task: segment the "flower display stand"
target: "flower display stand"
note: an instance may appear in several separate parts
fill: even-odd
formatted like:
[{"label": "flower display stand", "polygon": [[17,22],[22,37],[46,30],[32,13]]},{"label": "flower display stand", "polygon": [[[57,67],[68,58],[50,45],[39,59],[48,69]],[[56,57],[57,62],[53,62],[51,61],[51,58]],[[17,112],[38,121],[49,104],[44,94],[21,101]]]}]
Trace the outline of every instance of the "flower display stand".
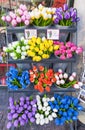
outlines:
[{"label": "flower display stand", "polygon": [[[49,59],[44,59],[37,63],[42,63],[51,65],[50,64],[54,65],[52,64],[55,63],[68,63],[69,65],[67,66],[70,74],[72,71],[72,66],[75,61],[76,61],[76,57],[70,58],[72,59],[61,60],[58,58],[54,58],[56,57],[52,55]],[[24,68],[24,64],[36,64],[36,63],[34,60],[33,62],[31,58],[29,58],[24,60],[19,59],[21,60],[16,60],[8,59],[8,64],[19,64],[23,65]],[[29,94],[35,94],[36,96],[37,92],[37,91],[33,89],[30,88],[32,87],[29,87],[25,89],[16,90],[18,91],[14,90],[8,90],[9,96],[12,92],[13,96],[13,98],[16,93],[22,93],[20,92],[24,93],[28,93],[29,91]],[[55,88],[55,87],[51,90],[50,94],[61,92],[65,92],[63,93],[70,92],[72,95],[72,92],[76,92],[79,91],[73,88],[63,89]],[[12,33],[24,33],[25,29],[24,31],[24,28],[9,28],[8,26],[7,30],[7,34]],[[71,33],[70,34],[70,41],[71,39],[71,34],[76,32],[77,30],[76,26],[75,28],[63,28],[65,29],[60,28],[59,31],[64,33],[65,32]],[[47,29],[43,28],[44,29],[40,28],[38,29],[37,27],[38,34],[41,35],[39,34],[43,32],[46,37],[46,35]],[[72,123],[70,123],[70,130],[74,130],[73,127]],[[31,26],[29,26],[29,29],[36,29],[35,27]],[[49,29],[55,29],[55,26],[50,26]],[[12,130],[14,130],[14,127],[12,127]],[[7,40],[7,44],[8,44],[8,40]],[[46,92],[43,94],[47,94]],[[6,38],[7,39],[7,36]],[[77,41],[76,42],[77,44]]]}]

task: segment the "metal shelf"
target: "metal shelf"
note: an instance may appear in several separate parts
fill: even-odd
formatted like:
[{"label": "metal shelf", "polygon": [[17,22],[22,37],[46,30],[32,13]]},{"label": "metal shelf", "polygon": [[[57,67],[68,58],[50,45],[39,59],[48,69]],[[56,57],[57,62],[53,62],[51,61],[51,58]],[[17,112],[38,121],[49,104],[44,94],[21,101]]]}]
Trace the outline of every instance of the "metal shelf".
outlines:
[{"label": "metal shelf", "polygon": [[[48,28],[38,28],[34,26],[30,25],[29,26],[25,27],[27,26],[21,27],[7,27],[7,32],[10,33],[24,33],[24,30],[27,29],[37,29],[39,32],[39,30],[42,31],[46,31],[47,29]],[[71,32],[72,33],[77,31],[77,27],[75,26],[74,26],[70,28],[57,28],[57,27],[52,25],[52,27],[51,25],[48,29],[57,29],[61,31],[59,32]]]},{"label": "metal shelf", "polygon": [[21,59],[17,60],[10,59],[9,58],[8,63],[16,63],[14,64],[18,63],[20,64],[29,63],[57,63],[55,62],[60,63],[71,62],[75,62],[76,60],[76,56],[75,56],[72,58],[64,60],[60,60],[62,59],[55,57],[53,54],[50,58],[46,59],[42,59],[41,61],[37,62],[33,61],[32,58],[29,58],[22,60]]}]

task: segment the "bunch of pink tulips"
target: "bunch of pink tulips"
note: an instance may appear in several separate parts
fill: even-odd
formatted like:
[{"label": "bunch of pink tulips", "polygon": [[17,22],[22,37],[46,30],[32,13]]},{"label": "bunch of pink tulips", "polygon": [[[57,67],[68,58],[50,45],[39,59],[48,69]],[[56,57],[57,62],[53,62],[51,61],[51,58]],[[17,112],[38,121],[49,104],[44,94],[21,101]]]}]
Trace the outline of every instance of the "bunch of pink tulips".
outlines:
[{"label": "bunch of pink tulips", "polygon": [[21,4],[18,9],[14,10],[16,11],[11,11],[6,15],[2,16],[2,20],[6,22],[12,26],[14,27],[19,26],[25,26],[29,25],[30,21],[30,16],[26,6]]},{"label": "bunch of pink tulips", "polygon": [[56,45],[59,45],[59,49],[54,51],[54,55],[60,57],[61,60],[63,60],[71,58],[75,55],[73,54],[81,54],[83,52],[83,48],[81,47],[79,47],[72,42],[68,41],[70,42],[63,43],[65,42],[54,41],[55,46]]}]

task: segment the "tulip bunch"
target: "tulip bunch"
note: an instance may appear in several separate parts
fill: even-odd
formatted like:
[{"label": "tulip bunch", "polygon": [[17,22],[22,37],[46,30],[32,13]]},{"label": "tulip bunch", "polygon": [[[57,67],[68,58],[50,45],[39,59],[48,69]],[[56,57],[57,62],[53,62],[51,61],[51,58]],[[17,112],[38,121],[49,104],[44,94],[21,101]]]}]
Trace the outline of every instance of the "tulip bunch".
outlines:
[{"label": "tulip bunch", "polygon": [[14,59],[25,59],[27,56],[27,51],[29,48],[28,42],[22,37],[20,41],[12,42],[12,44],[8,44],[8,47],[3,47],[3,51],[4,51],[10,54],[10,56]]},{"label": "tulip bunch", "polygon": [[55,108],[57,111],[57,118],[55,120],[55,124],[58,125],[64,125],[65,121],[67,123],[69,123],[78,119],[79,112],[77,112],[83,110],[83,108],[80,104],[79,106],[79,100],[76,98],[71,96],[67,96],[67,95],[63,97],[59,96],[61,95],[55,94],[54,95],[55,100],[53,101],[49,101],[48,103],[53,111]]},{"label": "tulip bunch", "polygon": [[46,59],[50,57],[50,54],[52,54],[54,49],[53,46],[53,41],[52,40],[48,40],[44,38],[41,39],[40,37],[36,38],[37,37],[32,37],[28,42],[29,48],[27,52],[28,56],[33,58],[31,59],[34,61],[39,61],[43,59]]},{"label": "tulip bunch", "polygon": [[54,53],[55,56],[60,57],[61,60],[63,60],[71,58],[76,54],[81,54],[83,52],[83,48],[76,45],[72,42],[68,41],[70,42],[63,43],[65,42],[54,41],[54,45],[59,45],[59,49],[55,50]]},{"label": "tulip bunch", "polygon": [[30,79],[29,74],[29,72],[27,70],[23,71],[16,69],[18,68],[10,67],[9,71],[6,73],[7,79],[6,80],[6,84],[7,84],[9,89],[14,90],[23,89],[27,88],[27,87],[30,83],[29,77]]},{"label": "tulip bunch", "polygon": [[17,9],[14,11],[10,11],[7,15],[3,16],[2,15],[2,19],[5,23],[6,22],[12,26],[14,27],[19,26],[23,26],[27,25],[25,26],[29,25],[30,21],[30,16],[28,11],[26,5],[23,5],[21,4],[18,9]]},{"label": "tulip bunch", "polygon": [[78,89],[83,85],[82,82],[78,82],[76,79],[76,72],[73,72],[73,73],[69,75],[68,73],[64,72],[60,69],[59,68],[58,72],[55,73],[56,82],[57,86],[59,86],[61,88],[67,88],[72,86],[73,87],[76,89]]},{"label": "tulip bunch", "polygon": [[67,4],[64,4],[62,9],[61,7],[60,7],[56,9],[55,13],[53,17],[54,23],[59,25],[66,26],[70,26],[79,21],[80,20],[78,16],[77,18],[77,13],[76,9],[72,8],[73,7],[69,8]]},{"label": "tulip bunch", "polygon": [[46,67],[40,66],[38,68],[35,66],[33,66],[32,70],[29,71],[30,75],[30,82],[34,83],[34,89],[35,89],[41,92],[41,93],[45,91],[50,92],[50,91],[52,84],[56,82],[56,78],[54,77],[54,73],[53,69],[47,69]]},{"label": "tulip bunch", "polygon": [[44,6],[40,4],[38,7],[38,8],[33,9],[30,13],[31,21],[32,19],[32,24],[36,25],[37,26],[46,26],[50,25],[53,21],[53,16],[52,16],[55,12],[55,8],[51,8],[45,7]]},{"label": "tulip bunch", "polygon": [[37,103],[37,111],[35,115],[36,120],[36,124],[38,124],[42,125],[47,124],[51,121],[53,121],[53,119],[57,117],[57,116],[56,112],[52,111],[50,105],[49,107],[48,101],[50,101],[50,98],[45,97],[41,98],[38,94],[36,97]]},{"label": "tulip bunch", "polygon": [[35,114],[37,110],[36,103],[36,99],[34,99],[31,97],[27,97],[23,98],[25,97],[20,97],[20,99],[16,101],[14,101],[14,99],[10,97],[9,100],[9,107],[8,108],[9,112],[7,116],[8,120],[7,127],[7,129],[9,129],[14,126],[14,127],[18,127],[23,126],[28,123],[34,123],[35,121]]}]

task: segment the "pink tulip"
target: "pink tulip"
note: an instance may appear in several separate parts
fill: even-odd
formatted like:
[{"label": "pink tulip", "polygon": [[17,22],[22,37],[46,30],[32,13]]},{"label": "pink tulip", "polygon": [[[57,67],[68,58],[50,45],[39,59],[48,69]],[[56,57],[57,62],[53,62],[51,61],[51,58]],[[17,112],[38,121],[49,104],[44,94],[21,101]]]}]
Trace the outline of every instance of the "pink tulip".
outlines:
[{"label": "pink tulip", "polygon": [[72,51],[76,51],[77,47],[76,45],[75,45],[71,47],[71,51],[74,52]]},{"label": "pink tulip", "polygon": [[65,60],[66,59],[65,55],[61,55],[60,58],[61,60]]},{"label": "pink tulip", "polygon": [[27,20],[30,20],[30,15],[28,14],[25,16]]},{"label": "pink tulip", "polygon": [[27,10],[23,12],[24,17],[25,16],[28,15],[28,11]]},{"label": "pink tulip", "polygon": [[21,4],[19,8],[24,11],[27,10],[27,9],[26,5]]},{"label": "pink tulip", "polygon": [[23,11],[21,9],[17,9],[17,13],[21,16],[23,15]]},{"label": "pink tulip", "polygon": [[83,48],[79,47],[78,47],[76,51],[77,54],[81,54],[83,52]]},{"label": "pink tulip", "polygon": [[17,24],[16,20],[13,19],[11,22],[12,26],[14,26],[14,28]]},{"label": "pink tulip", "polygon": [[27,20],[25,20],[25,24],[26,26],[29,25],[29,21]]},{"label": "pink tulip", "polygon": [[68,58],[72,58],[72,53],[68,53],[66,57]]},{"label": "pink tulip", "polygon": [[69,50],[66,50],[66,53],[72,53],[71,49],[67,49]]},{"label": "pink tulip", "polygon": [[61,52],[61,54],[65,54],[66,52],[67,51],[62,49]]},{"label": "pink tulip", "polygon": [[6,17],[6,21],[9,22],[11,22],[11,18],[8,14]]},{"label": "pink tulip", "polygon": [[21,18],[17,16],[16,20],[18,24],[19,23],[21,22]]},{"label": "pink tulip", "polygon": [[60,54],[60,50],[56,50],[54,53],[55,55],[59,55]]},{"label": "pink tulip", "polygon": [[60,45],[60,43],[61,42],[57,41],[52,42],[56,45]]},{"label": "pink tulip", "polygon": [[15,19],[16,17],[15,12],[14,14],[11,10],[9,13],[9,14],[11,18]]},{"label": "pink tulip", "polygon": [[26,18],[25,17],[24,15],[22,16],[21,17],[22,22],[24,22]]},{"label": "pink tulip", "polygon": [[66,45],[66,47],[70,48],[72,46],[71,42],[67,42]]},{"label": "pink tulip", "polygon": [[60,50],[65,50],[66,48],[66,46],[62,45],[61,44]]},{"label": "pink tulip", "polygon": [[0,18],[4,21],[7,19],[5,18],[7,17],[3,16]]}]

